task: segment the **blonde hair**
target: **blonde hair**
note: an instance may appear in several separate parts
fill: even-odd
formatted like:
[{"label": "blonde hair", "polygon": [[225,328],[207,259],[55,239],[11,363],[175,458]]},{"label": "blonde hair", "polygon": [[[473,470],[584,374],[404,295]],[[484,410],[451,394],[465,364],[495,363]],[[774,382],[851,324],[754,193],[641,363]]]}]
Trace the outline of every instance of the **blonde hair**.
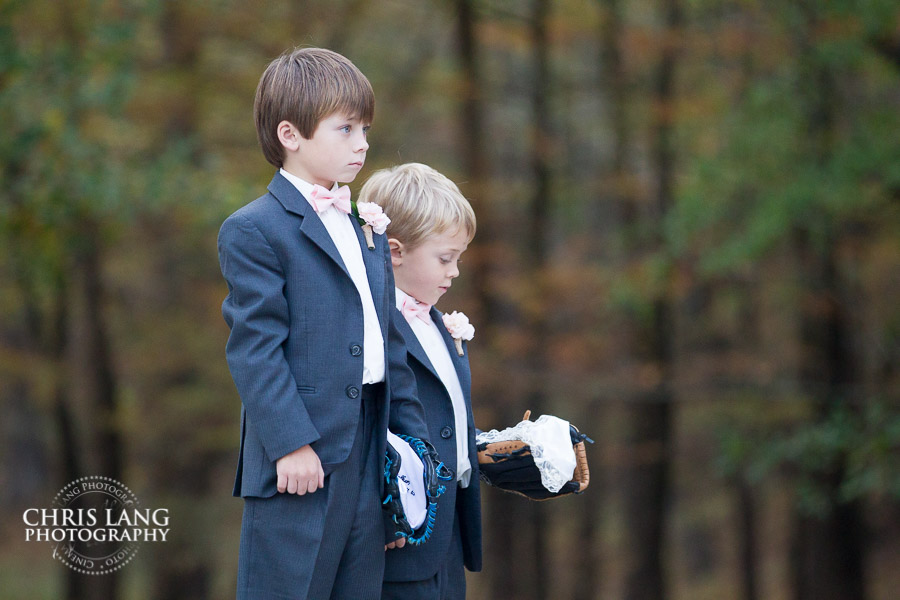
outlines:
[{"label": "blonde hair", "polygon": [[418,163],[408,163],[374,172],[363,186],[358,197],[360,201],[373,202],[381,206],[391,221],[386,230],[388,237],[395,238],[410,249],[424,242],[427,237],[449,231],[455,232],[465,228],[470,243],[476,233],[476,219],[472,207],[452,181],[431,167]]},{"label": "blonde hair", "polygon": [[342,116],[355,117],[367,125],[373,121],[375,103],[373,90],[369,81],[349,59],[330,50],[310,47],[286,52],[270,63],[259,81],[254,102],[254,119],[261,148],[268,162],[277,167],[283,167],[284,150],[277,136],[277,125],[286,120],[295,126],[304,138],[311,139],[320,121],[340,111]]}]

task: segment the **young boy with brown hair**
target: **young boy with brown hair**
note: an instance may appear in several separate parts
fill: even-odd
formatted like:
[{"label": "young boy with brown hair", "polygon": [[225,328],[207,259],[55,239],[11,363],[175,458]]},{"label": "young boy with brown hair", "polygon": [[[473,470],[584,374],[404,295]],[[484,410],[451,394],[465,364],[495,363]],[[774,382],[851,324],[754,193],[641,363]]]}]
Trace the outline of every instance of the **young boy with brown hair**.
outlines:
[{"label": "young boy with brown hair", "polygon": [[375,235],[371,249],[351,208],[348,188],[337,185],[353,181],[364,163],[368,147],[367,132],[374,115],[374,94],[367,78],[346,58],[326,49],[304,48],[285,53],[270,63],[258,85],[254,107],[258,138],[266,159],[278,169],[264,195],[235,212],[223,223],[218,240],[219,262],[229,290],[221,310],[231,331],[226,348],[227,361],[242,401],[240,450],[234,494],[245,499],[238,574],[237,598],[379,598],[381,591],[385,541],[381,510],[381,484],[387,429],[427,440],[424,416],[397,323],[403,320],[396,310],[390,251],[385,235]]}]

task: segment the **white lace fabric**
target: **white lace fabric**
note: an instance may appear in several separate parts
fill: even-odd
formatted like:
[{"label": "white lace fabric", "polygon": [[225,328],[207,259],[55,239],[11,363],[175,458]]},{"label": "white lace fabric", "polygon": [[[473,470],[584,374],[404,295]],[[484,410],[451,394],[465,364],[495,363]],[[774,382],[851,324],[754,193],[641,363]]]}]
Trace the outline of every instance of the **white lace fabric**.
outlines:
[{"label": "white lace fabric", "polygon": [[542,485],[552,493],[556,493],[568,482],[572,480],[576,465],[576,458],[571,439],[569,423],[557,417],[549,415],[543,415],[535,421],[525,420],[512,427],[500,431],[496,430],[477,433],[476,440],[477,444],[518,440],[529,445],[536,465],[541,475]]}]

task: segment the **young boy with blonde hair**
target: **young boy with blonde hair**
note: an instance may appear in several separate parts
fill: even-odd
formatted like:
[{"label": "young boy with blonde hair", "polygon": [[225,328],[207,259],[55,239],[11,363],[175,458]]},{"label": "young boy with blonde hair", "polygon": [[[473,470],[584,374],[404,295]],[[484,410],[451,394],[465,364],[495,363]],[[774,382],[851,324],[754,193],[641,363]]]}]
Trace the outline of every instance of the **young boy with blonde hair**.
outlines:
[{"label": "young boy with blonde hair", "polygon": [[[455,481],[440,498],[435,527],[427,543],[388,550],[381,598],[435,600],[465,598],[465,567],[472,571],[481,570],[481,525],[478,469],[470,393],[470,373],[464,340],[471,338],[471,327],[455,330],[457,323],[433,307],[459,274],[459,259],[475,235],[476,221],[471,206],[451,180],[426,165],[411,163],[375,172],[361,189],[359,200],[378,203],[391,218],[387,233],[396,285],[396,315],[403,315],[398,327],[407,348],[406,359],[415,376],[419,399],[425,408],[428,436],[446,465],[453,470]],[[464,316],[455,314],[456,321],[467,323]]]},{"label": "young boy with blonde hair", "polygon": [[390,249],[385,236],[375,234],[371,249],[351,208],[348,189],[337,184],[351,182],[363,166],[368,148],[367,131],[374,115],[374,96],[368,80],[348,59],[327,49],[304,48],[285,53],[270,63],[258,85],[254,109],[258,137],[266,159],[278,169],[264,195],[235,212],[223,223],[218,240],[219,261],[229,290],[221,310],[231,330],[226,349],[229,367],[241,398],[241,440],[234,494],[244,498],[238,577],[237,598],[339,598],[372,599],[380,597],[385,552],[380,493],[387,429],[427,440],[424,416],[397,324],[407,325],[396,311]]}]

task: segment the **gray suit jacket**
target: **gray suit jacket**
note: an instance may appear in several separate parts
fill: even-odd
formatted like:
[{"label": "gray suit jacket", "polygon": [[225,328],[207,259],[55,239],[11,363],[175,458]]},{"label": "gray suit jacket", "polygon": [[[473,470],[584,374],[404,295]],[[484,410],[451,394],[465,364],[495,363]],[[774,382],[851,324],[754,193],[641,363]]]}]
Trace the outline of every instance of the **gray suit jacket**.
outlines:
[{"label": "gray suit jacket", "polygon": [[471,380],[468,356],[459,357],[453,340],[443,324],[442,314],[433,307],[430,316],[441,332],[449,351],[463,391],[467,412],[467,431],[456,432],[452,403],[448,392],[411,327],[397,310],[399,330],[405,340],[408,362],[415,375],[419,398],[425,408],[429,439],[446,465],[455,472],[457,458],[456,435],[466,436],[473,470],[468,488],[459,488],[454,482],[439,499],[435,527],[428,541],[419,546],[390,550],[386,553],[385,581],[420,581],[434,576],[444,561],[450,546],[454,516],[459,520],[465,566],[472,571],[480,571],[482,564],[482,539],[479,479],[471,401]]},{"label": "gray suit jacket", "polygon": [[[326,228],[302,194],[277,172],[264,195],[230,215],[221,227],[218,239],[219,262],[229,290],[221,308],[231,332],[226,347],[227,361],[242,402],[240,452],[233,495],[267,497],[277,494],[275,460],[307,444],[312,444],[327,475],[350,454],[357,426],[363,371],[363,315],[360,297]],[[394,281],[386,235],[375,235],[375,250],[369,250],[354,218],[355,225],[385,345],[387,401],[379,410],[378,436],[383,456],[386,429],[427,439],[423,410],[417,399],[414,376],[406,363],[406,351],[395,321],[403,319],[395,309]]]}]

